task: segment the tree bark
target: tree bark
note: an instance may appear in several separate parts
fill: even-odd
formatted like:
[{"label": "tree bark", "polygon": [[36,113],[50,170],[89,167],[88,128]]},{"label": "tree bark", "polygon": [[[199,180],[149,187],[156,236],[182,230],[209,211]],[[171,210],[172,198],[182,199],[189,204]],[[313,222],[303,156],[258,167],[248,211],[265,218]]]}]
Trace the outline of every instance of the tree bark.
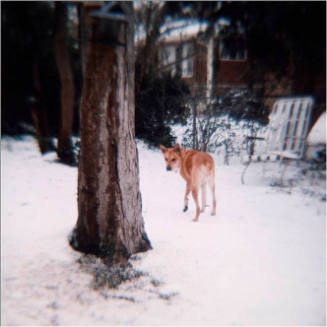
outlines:
[{"label": "tree bark", "polygon": [[94,23],[90,43],[87,49],[87,57],[80,117],[81,121],[81,145],[79,163],[78,188],[78,207],[79,213],[76,226],[71,235],[70,243],[73,248],[80,251],[97,255],[105,259],[110,263],[115,263],[127,260],[132,254],[150,249],[151,245],[145,232],[141,208],[141,196],[139,188],[139,177],[138,156],[135,139],[134,104],[134,72],[133,21],[119,26],[118,44],[106,45],[95,40],[100,23]]},{"label": "tree bark", "polygon": [[74,81],[68,48],[68,42],[67,23],[68,19],[67,6],[66,2],[55,2],[56,10],[56,22],[55,51],[61,84],[61,102],[60,119],[58,141],[57,152],[59,159],[65,163],[72,164],[76,164],[76,162],[72,148],[71,137],[74,113],[74,98],[75,92]]}]

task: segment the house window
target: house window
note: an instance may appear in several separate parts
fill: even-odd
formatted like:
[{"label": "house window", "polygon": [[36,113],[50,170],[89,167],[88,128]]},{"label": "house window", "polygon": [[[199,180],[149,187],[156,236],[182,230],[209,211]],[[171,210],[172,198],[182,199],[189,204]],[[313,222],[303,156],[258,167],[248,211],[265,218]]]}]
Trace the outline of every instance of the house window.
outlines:
[{"label": "house window", "polygon": [[186,58],[182,60],[182,77],[189,77],[193,76],[193,67],[194,61],[193,52],[194,52],[192,43],[185,43],[182,48],[182,58]]},{"label": "house window", "polygon": [[163,46],[161,53],[161,60],[163,67],[168,66],[167,69],[167,70],[171,71],[173,75],[176,73],[176,47],[173,45]]},{"label": "house window", "polygon": [[242,61],[246,60],[246,52],[245,43],[244,39],[240,38],[225,38],[227,39],[222,39],[220,42],[220,59],[223,60],[238,60]]}]

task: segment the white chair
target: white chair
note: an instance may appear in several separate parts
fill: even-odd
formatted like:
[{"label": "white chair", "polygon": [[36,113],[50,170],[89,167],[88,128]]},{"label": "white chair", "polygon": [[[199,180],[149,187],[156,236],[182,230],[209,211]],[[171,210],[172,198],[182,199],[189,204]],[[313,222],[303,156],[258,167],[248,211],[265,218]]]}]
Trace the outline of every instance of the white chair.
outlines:
[{"label": "white chair", "polygon": [[[273,109],[269,117],[269,122],[266,136],[263,138],[248,137],[254,142],[245,167],[241,176],[241,182],[244,184],[245,173],[251,163],[257,161],[265,162],[270,161],[279,161],[281,167],[285,163],[286,163],[281,171],[281,183],[283,183],[283,179],[289,160],[299,160],[303,158],[305,152],[306,140],[310,123],[314,101],[310,95],[306,97],[299,97],[281,98],[274,103]],[[264,141],[265,143],[262,153],[256,153],[256,142],[260,141]]]}]

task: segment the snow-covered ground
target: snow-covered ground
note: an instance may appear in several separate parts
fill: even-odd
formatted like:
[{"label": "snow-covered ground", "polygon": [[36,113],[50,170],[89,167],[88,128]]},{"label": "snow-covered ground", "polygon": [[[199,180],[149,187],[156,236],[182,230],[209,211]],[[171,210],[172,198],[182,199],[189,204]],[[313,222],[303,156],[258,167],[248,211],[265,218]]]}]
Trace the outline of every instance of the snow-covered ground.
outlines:
[{"label": "snow-covered ground", "polygon": [[157,324],[190,325],[199,324],[232,325],[325,325],[326,252],[325,201],[321,200],[326,188],[317,177],[285,188],[270,187],[271,177],[263,174],[260,164],[252,165],[247,172],[245,185],[240,184],[241,165],[223,166],[218,162],[216,169],[218,212],[216,217],[210,216],[210,210],[201,215],[198,223],[192,222],[195,208],[191,199],[188,213],[182,213],[185,184],[179,175],[166,171],[161,152],[148,150],[142,143],[138,143],[140,160],[140,178],[145,226],[154,250],[134,256],[131,261],[135,269],[142,273],[139,278],[122,284],[116,289],[94,287],[94,266],[102,266],[98,260],[82,256],[69,247],[67,238],[77,219],[77,169],[56,163],[54,153],[40,157],[33,137],[24,137],[21,141],[3,137],[1,146],[1,325],[82,325],[93,324],[116,325]]}]

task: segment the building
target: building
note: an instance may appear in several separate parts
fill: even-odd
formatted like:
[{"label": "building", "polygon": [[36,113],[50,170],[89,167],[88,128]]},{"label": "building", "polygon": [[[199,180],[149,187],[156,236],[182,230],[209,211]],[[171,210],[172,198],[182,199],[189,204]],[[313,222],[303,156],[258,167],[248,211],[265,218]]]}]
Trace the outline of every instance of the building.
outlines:
[{"label": "building", "polygon": [[[218,22],[213,38],[205,37],[207,23],[196,20],[180,20],[167,23],[160,30],[160,34],[158,45],[158,70],[163,71],[169,71],[173,74],[180,74],[181,78],[188,84],[193,95],[200,95],[204,97],[221,96],[233,89],[246,89],[249,83],[249,61],[244,34],[240,28],[238,35],[231,38],[222,38],[219,33],[220,27],[229,23],[223,19]],[[304,95],[312,95],[315,100],[315,107],[313,111],[313,123],[317,120],[321,113],[325,111],[326,105],[326,79],[324,70],[319,75],[290,66],[288,74],[277,80],[275,73],[265,73],[253,86],[263,99],[265,105],[271,108],[276,100],[281,97]]]},{"label": "building", "polygon": [[[247,88],[247,82],[246,74],[248,66],[247,53],[245,46],[245,40],[241,33],[238,38],[230,39],[223,39],[219,37],[219,25],[214,36],[208,39],[204,35],[208,24],[195,20],[179,20],[179,21],[167,24],[161,30],[161,35],[159,39],[159,69],[166,71],[170,71],[174,74],[178,73],[189,86],[193,95],[199,93],[207,97],[221,95],[227,90],[235,88]],[[222,25],[227,23],[223,20],[218,23]]]}]

